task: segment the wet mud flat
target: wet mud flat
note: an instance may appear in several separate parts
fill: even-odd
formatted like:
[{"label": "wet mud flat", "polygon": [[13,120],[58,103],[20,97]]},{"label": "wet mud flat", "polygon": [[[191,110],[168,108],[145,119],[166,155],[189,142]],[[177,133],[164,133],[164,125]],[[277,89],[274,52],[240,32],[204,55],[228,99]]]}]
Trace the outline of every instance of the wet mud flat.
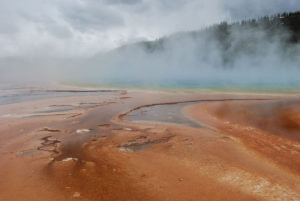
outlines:
[{"label": "wet mud flat", "polygon": [[[32,201],[41,199],[45,201],[81,200],[86,201],[90,200],[125,201],[129,200],[162,201],[170,200],[175,201],[187,200],[191,201],[248,200],[300,200],[299,189],[300,179],[297,173],[289,171],[281,166],[273,156],[281,152],[272,152],[272,156],[252,151],[262,147],[279,146],[284,145],[288,148],[290,141],[273,141],[272,134],[255,133],[255,126],[250,124],[251,120],[247,119],[246,126],[232,119],[224,119],[222,127],[217,120],[221,118],[209,109],[217,108],[215,104],[229,104],[240,107],[241,102],[246,104],[267,103],[276,101],[278,97],[234,95],[207,95],[173,93],[149,93],[129,91],[124,99],[124,93],[114,94],[114,98],[98,95],[75,99],[68,99],[68,105],[63,104],[64,100],[53,103],[53,98],[45,103],[52,110],[37,118],[3,118],[0,127],[0,177],[0,200],[13,201],[25,200]],[[255,146],[248,146],[244,141],[248,141],[257,135]],[[297,152],[285,152],[285,156],[293,155],[292,162],[296,161]],[[82,115],[69,115],[73,110]],[[64,116],[56,116],[52,113],[67,114]],[[244,113],[239,110],[234,116]],[[211,130],[201,125],[210,125]],[[297,114],[292,119],[297,122]],[[105,102],[110,104],[98,105]]]},{"label": "wet mud flat", "polygon": [[78,96],[97,95],[114,95],[123,94],[126,92],[123,90],[58,90],[36,89],[24,88],[16,89],[13,88],[11,89],[0,90],[0,105],[2,105],[16,103],[35,100],[62,97]]},{"label": "wet mud flat", "polygon": [[108,103],[103,102],[105,103],[81,103],[77,106],[67,105],[52,105],[50,106],[46,109],[39,112],[37,112],[42,114],[45,113],[53,113],[69,111],[79,109],[87,109],[96,107],[104,105]]},{"label": "wet mud flat", "polygon": [[259,99],[255,98],[249,99],[241,99],[243,98],[232,99],[228,98],[228,99],[211,99],[196,100],[180,102],[174,102],[149,105],[142,106],[135,108],[128,113],[123,116],[127,119],[136,122],[147,122],[164,123],[168,123],[179,124],[193,127],[197,128],[201,128],[205,127],[201,123],[194,120],[188,116],[183,112],[184,108],[191,105],[199,104],[209,102],[225,102],[248,101],[263,101],[267,99]]},{"label": "wet mud flat", "polygon": [[138,109],[134,110],[125,116],[126,119],[136,122],[150,122],[163,123],[167,123],[180,124],[195,127],[202,127],[200,123],[197,122],[190,119],[182,113],[182,111],[184,107],[192,104],[197,104],[194,102],[192,103],[180,103],[168,104],[149,106],[142,107]]}]

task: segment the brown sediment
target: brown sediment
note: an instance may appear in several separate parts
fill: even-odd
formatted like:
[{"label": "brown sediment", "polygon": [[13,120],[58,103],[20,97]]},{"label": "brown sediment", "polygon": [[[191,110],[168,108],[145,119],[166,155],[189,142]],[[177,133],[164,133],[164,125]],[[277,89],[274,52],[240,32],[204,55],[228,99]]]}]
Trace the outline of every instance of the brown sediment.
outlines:
[{"label": "brown sediment", "polygon": [[107,128],[111,127],[111,125],[109,124],[100,124],[102,125],[98,125],[98,127]]},{"label": "brown sediment", "polygon": [[53,132],[61,132],[61,130],[55,129],[51,129],[46,127],[41,129],[40,130],[40,131]]},{"label": "brown sediment", "polygon": [[58,148],[58,144],[62,141],[60,141],[56,139],[51,136],[47,136],[40,139],[43,141],[39,147],[37,149],[41,151],[46,151],[57,154],[59,153]]},{"label": "brown sediment", "polygon": [[121,100],[133,98],[131,97],[120,97]]},{"label": "brown sediment", "polygon": [[138,151],[145,148],[150,147],[148,146],[159,144],[168,142],[170,139],[174,137],[174,135],[169,136],[165,136],[157,139],[147,139],[147,136],[143,136],[143,135],[131,140],[130,139],[127,143],[117,146],[120,148],[126,148],[124,149],[119,149],[125,151],[127,150]]},{"label": "brown sediment", "polygon": [[81,113],[76,113],[78,114],[74,114],[68,117],[68,120],[70,118],[74,118],[79,116],[83,114]]},{"label": "brown sediment", "polygon": [[[125,101],[120,100],[122,94],[114,95],[114,103],[81,111],[82,115],[76,117],[76,122],[73,118],[68,119],[50,115],[39,118],[13,119],[3,119],[0,126],[0,200],[11,201],[30,200],[87,200],[113,200],[178,201],[187,200],[191,201],[224,200],[300,200],[299,187],[300,183],[299,174],[295,168],[298,164],[296,157],[297,149],[289,149],[292,145],[297,148],[296,138],[292,135],[285,138],[283,129],[272,136],[272,123],[282,122],[281,126],[290,131],[297,132],[299,116],[292,110],[281,109],[289,112],[276,118],[271,115],[261,118],[274,118],[265,129],[270,133],[264,133],[262,140],[253,134],[254,129],[262,129],[252,120],[257,114],[244,119],[237,116],[244,110],[237,110],[231,118],[227,117],[223,109],[218,110],[215,104],[221,105],[227,103],[233,107],[242,108],[239,103],[252,104],[260,104],[290,99],[279,96],[255,95],[187,93],[164,93],[128,92],[128,96],[133,97]],[[179,103],[191,103],[184,110],[187,115],[208,127],[193,128],[187,125],[165,124],[158,124],[149,122],[137,123],[130,121],[125,117],[131,112],[146,107]],[[102,95],[98,97],[81,97],[68,103],[75,105],[84,102],[92,102],[96,101],[107,102],[111,100]],[[276,144],[280,149],[270,155],[261,153],[260,148],[265,147],[269,149]],[[33,150],[37,147],[44,150],[37,153],[25,155],[15,154],[23,150]],[[281,157],[290,157],[291,163],[277,163],[276,153]],[[281,156],[282,144],[292,152],[286,152]],[[38,105],[48,103],[54,100],[41,100]],[[79,133],[75,131],[85,128],[90,132]],[[56,104],[65,102],[66,98],[61,98],[61,101],[56,100]],[[270,140],[275,137],[280,138],[279,142]],[[241,118],[247,124],[242,126]],[[221,121],[229,127],[222,126]],[[47,131],[49,136],[44,136]],[[201,101],[200,105],[196,104]]]},{"label": "brown sediment", "polygon": [[219,103],[205,103],[188,107],[186,110],[189,115],[195,119],[200,121],[205,124],[218,129],[225,134],[236,138],[249,148],[267,159],[292,171],[296,174],[300,175],[300,113],[300,100],[296,99],[289,100],[283,99],[283,100],[260,102],[239,102],[234,104],[229,102]]}]

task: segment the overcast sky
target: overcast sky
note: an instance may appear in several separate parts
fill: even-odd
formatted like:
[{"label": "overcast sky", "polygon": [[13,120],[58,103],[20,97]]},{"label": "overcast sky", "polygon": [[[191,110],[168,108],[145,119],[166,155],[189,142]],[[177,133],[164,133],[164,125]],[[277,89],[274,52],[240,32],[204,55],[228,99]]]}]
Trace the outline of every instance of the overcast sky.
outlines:
[{"label": "overcast sky", "polygon": [[232,21],[277,13],[279,12],[300,10],[300,0],[0,0],[0,57],[15,56],[34,56],[42,57],[46,56],[65,57],[90,56],[100,51],[105,51],[119,46],[123,44],[143,40],[150,40],[179,31],[184,31],[200,29],[211,24],[223,21]]}]

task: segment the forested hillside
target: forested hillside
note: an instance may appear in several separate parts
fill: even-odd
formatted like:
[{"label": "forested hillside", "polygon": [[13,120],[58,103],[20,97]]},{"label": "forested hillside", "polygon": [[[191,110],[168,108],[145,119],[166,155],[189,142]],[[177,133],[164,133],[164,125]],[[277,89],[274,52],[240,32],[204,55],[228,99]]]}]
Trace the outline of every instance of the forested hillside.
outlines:
[{"label": "forested hillside", "polygon": [[[126,50],[128,48],[142,47],[145,52],[149,53],[153,53],[161,51],[165,51],[171,41],[177,40],[179,44],[183,41],[193,39],[195,45],[199,45],[198,49],[207,48],[212,44],[221,54],[223,66],[230,66],[235,57],[243,54],[252,55],[261,52],[258,47],[263,43],[267,44],[272,43],[280,46],[274,48],[283,48],[284,51],[288,51],[288,53],[293,55],[292,51],[299,45],[300,39],[300,12],[296,12],[292,13],[284,13],[276,15],[263,17],[256,19],[246,20],[229,24],[230,23],[224,22],[211,26],[203,30],[179,33],[153,41],[146,41],[137,43],[133,45],[122,46],[118,51]],[[215,52],[205,51],[206,52],[200,51],[198,57],[205,59],[205,55]]]}]

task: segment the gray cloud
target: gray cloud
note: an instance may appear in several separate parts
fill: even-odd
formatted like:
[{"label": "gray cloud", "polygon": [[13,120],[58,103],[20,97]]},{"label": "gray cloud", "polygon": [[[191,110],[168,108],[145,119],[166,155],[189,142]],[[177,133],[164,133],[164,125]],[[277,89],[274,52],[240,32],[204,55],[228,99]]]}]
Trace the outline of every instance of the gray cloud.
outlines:
[{"label": "gray cloud", "polygon": [[300,2],[297,0],[289,0],[285,1],[281,0],[264,1],[258,0],[245,1],[237,0],[233,0],[231,1],[227,1],[224,5],[224,9],[228,10],[230,13],[231,17],[235,20],[240,19],[244,19],[253,18],[264,15],[269,15],[276,14],[280,12],[283,12],[296,11],[300,9]]},{"label": "gray cloud", "polygon": [[100,51],[108,50],[119,46],[129,42],[137,41],[143,39],[155,39],[175,32],[199,29],[218,22],[228,20],[237,20],[285,11],[291,11],[300,9],[300,1],[296,0],[218,0],[51,0],[47,1],[33,0],[20,1],[18,0],[0,0],[0,57],[15,56],[23,56],[82,57],[90,56]]},{"label": "gray cloud", "polygon": [[76,3],[69,5],[70,4],[65,5],[60,8],[61,13],[66,21],[75,29],[82,31],[90,30],[99,31],[107,30],[107,29],[118,26],[123,26],[123,19],[121,15],[114,9],[106,8],[105,5],[100,4],[94,1],[84,2]]},{"label": "gray cloud", "polygon": [[138,3],[139,3],[143,0],[104,0],[105,3],[110,4],[123,4],[130,5]]}]

